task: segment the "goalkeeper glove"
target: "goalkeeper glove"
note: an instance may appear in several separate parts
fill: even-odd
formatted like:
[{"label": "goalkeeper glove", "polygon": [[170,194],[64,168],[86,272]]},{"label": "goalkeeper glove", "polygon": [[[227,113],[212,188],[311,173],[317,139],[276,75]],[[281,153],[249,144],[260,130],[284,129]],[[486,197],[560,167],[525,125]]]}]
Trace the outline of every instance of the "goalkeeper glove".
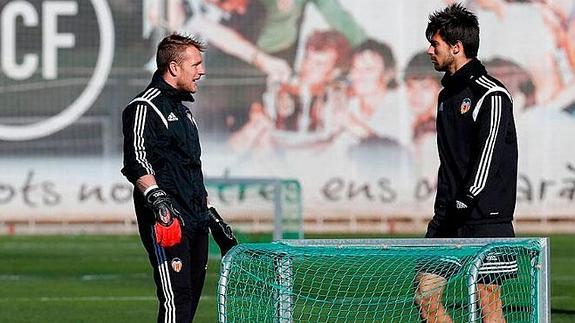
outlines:
[{"label": "goalkeeper glove", "polygon": [[182,235],[180,221],[183,225],[179,211],[173,207],[171,200],[166,192],[157,187],[150,190],[145,196],[146,200],[153,211],[155,217],[154,232],[156,241],[161,247],[168,248],[180,243]]},{"label": "goalkeeper glove", "polygon": [[220,249],[222,258],[232,247],[238,244],[238,242],[233,233],[232,229],[228,224],[224,222],[222,218],[213,206],[208,206],[208,213],[210,217],[209,222],[209,227],[213,237],[215,241],[218,245]]}]

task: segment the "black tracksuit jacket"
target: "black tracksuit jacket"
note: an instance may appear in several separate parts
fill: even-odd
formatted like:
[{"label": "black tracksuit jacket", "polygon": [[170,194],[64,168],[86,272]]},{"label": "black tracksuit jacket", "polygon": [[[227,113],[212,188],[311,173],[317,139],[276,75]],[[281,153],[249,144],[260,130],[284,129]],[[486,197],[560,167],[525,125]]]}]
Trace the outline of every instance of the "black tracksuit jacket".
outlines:
[{"label": "black tracksuit jacket", "polygon": [[[190,232],[207,232],[207,193],[204,186],[200,157],[201,151],[197,126],[188,108],[181,101],[193,101],[191,94],[178,91],[168,84],[156,72],[149,86],[141,93],[134,98],[124,110],[122,115],[124,142],[124,156],[122,172],[130,182],[135,183],[138,178],[145,175],[154,175],[158,185],[164,191],[172,198],[174,205],[182,214],[185,224],[184,229]],[[134,203],[146,203],[142,193],[134,189]],[[153,224],[150,211],[143,214],[137,214],[139,219]],[[140,219],[143,215],[147,219]]]},{"label": "black tracksuit jacket", "polygon": [[[433,222],[440,223],[453,221],[460,224],[491,224],[512,222],[516,201],[518,148],[513,113],[512,99],[502,83],[489,75],[479,60],[473,59],[462,67],[452,75],[446,74],[442,80],[443,90],[439,93],[437,116],[437,138],[440,161],[438,177],[438,188],[435,203],[435,212]],[[455,207],[455,199],[465,201],[470,207],[470,212],[465,214],[464,218],[452,218],[461,215]]]}]

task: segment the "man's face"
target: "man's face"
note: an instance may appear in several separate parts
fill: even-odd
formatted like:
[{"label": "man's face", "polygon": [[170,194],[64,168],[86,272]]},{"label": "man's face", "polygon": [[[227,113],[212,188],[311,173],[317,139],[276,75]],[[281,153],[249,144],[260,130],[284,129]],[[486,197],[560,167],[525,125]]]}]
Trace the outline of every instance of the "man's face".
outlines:
[{"label": "man's face", "polygon": [[426,77],[424,78],[410,78],[406,80],[407,95],[409,104],[413,112],[417,115],[425,114],[431,111],[435,111],[436,98],[440,89],[439,83],[437,80],[430,77]]},{"label": "man's face", "polygon": [[200,51],[195,46],[188,46],[180,62],[176,64],[178,65],[176,80],[176,88],[182,91],[194,93],[197,91],[197,86],[196,82],[205,74],[205,69]]},{"label": "man's face", "polygon": [[385,82],[385,65],[382,56],[375,52],[370,50],[365,50],[354,55],[349,76],[354,93],[359,95],[377,92]]},{"label": "man's face", "polygon": [[429,47],[427,53],[430,57],[431,61],[434,66],[435,70],[444,72],[449,71],[449,67],[455,63],[455,58],[451,51],[452,46],[445,42],[439,34],[439,32],[436,32],[431,39]]},{"label": "man's face", "polygon": [[300,81],[305,84],[312,85],[320,84],[329,82],[334,76],[334,71],[337,59],[337,53],[335,49],[328,49],[319,51],[312,49],[307,49],[300,71]]}]

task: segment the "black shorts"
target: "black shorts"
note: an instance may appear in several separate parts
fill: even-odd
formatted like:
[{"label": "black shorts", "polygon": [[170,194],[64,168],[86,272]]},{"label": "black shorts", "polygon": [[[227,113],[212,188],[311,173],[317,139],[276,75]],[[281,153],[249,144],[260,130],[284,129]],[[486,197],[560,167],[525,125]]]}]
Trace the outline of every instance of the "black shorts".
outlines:
[{"label": "black shorts", "polygon": [[510,238],[515,237],[514,229],[511,222],[504,222],[506,223],[486,224],[465,224],[458,228],[457,233],[457,238]]},{"label": "black shorts", "polygon": [[[495,251],[489,253],[485,258],[483,263],[479,269],[478,276],[478,283],[485,284],[491,284],[500,285],[506,280],[516,278],[518,269],[516,254],[505,254],[501,252]],[[419,262],[417,271],[421,273],[429,273],[441,276],[447,279],[455,275],[467,276],[468,273],[461,272],[462,268],[472,268],[469,262],[474,260],[471,257],[463,258],[448,256],[443,256],[438,258]]]},{"label": "black shorts", "polygon": [[[507,252],[493,251],[486,256],[483,263],[479,269],[478,278],[478,282],[484,284],[492,284],[501,285],[505,280],[517,277],[517,255],[512,252]],[[432,233],[434,237],[473,238],[510,238],[515,236],[512,223],[506,222],[507,223],[489,224],[465,224],[455,229],[448,227],[435,227],[439,229]],[[465,275],[467,273],[460,273],[462,267],[471,268],[468,264],[473,259],[450,256],[442,256],[434,259],[418,261],[418,272],[435,274],[443,277],[447,279],[457,274]],[[429,238],[430,229],[428,229],[428,236]],[[455,233],[455,236],[449,235]],[[449,229],[446,231],[441,229]]]},{"label": "black shorts", "polygon": [[491,224],[465,224],[458,226],[446,220],[440,222],[433,220],[429,223],[425,238],[508,238],[515,237],[514,230],[512,223],[510,222]]}]

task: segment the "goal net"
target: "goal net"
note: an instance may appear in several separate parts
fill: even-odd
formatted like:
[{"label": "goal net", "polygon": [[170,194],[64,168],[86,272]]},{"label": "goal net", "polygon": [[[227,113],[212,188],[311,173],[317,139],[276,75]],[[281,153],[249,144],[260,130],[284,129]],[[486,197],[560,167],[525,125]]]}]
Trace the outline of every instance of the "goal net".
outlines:
[{"label": "goal net", "polygon": [[[495,286],[502,304],[499,308],[507,322],[545,322],[549,321],[548,254],[548,241],[544,239],[406,239],[402,240],[309,240],[287,241],[263,244],[243,244],[236,247],[224,258],[221,267],[218,295],[219,322],[421,322],[421,312],[417,298],[422,273],[437,273],[446,277],[439,301],[454,322],[481,322],[481,318],[489,315],[482,309],[478,288],[486,283]],[[494,259],[502,260],[498,267],[494,265]],[[488,300],[496,295],[481,295]]]}]

